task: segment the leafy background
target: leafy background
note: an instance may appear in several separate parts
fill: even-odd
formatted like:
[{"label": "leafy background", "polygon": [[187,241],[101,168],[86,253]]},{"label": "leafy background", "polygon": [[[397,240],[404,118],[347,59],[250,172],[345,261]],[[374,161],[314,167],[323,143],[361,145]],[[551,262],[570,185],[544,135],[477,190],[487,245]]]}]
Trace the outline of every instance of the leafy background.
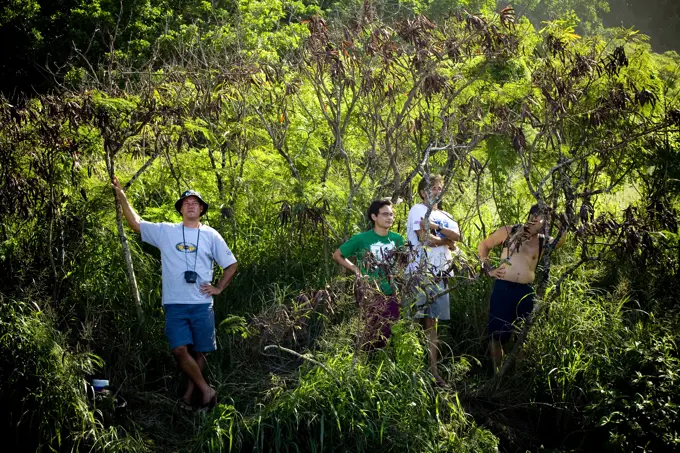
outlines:
[{"label": "leafy background", "polygon": [[[592,451],[676,451],[679,442],[677,321],[678,265],[678,103],[677,6],[672,2],[515,1],[514,11],[492,1],[77,1],[14,0],[0,8],[0,92],[0,269],[5,277],[0,288],[0,424],[11,451]],[[399,200],[395,230],[403,234],[418,179],[431,172],[448,177],[443,203],[462,226],[461,259],[451,285],[452,321],[441,325],[441,371],[452,388],[436,389],[427,371],[423,333],[411,320],[401,320],[387,349],[366,355],[355,348],[362,328],[351,281],[332,262],[330,255],[346,237],[367,227],[363,210],[377,196]],[[128,185],[127,196],[146,221],[179,221],[172,205],[182,190],[195,187],[212,205],[205,221],[222,233],[241,263],[235,281],[216,301],[219,351],[210,356],[208,377],[220,394],[220,405],[210,414],[184,413],[176,404],[182,383],[163,334],[159,253],[123,227],[109,183],[114,172]],[[525,328],[526,344],[522,360],[511,354],[501,375],[493,376],[486,353],[485,328],[491,282],[479,276],[476,246],[493,228],[522,221],[529,206],[537,201],[552,209],[551,235],[569,235],[564,249],[546,252],[537,283],[541,309]],[[109,378],[116,396],[94,397],[86,384],[92,377]]]}]

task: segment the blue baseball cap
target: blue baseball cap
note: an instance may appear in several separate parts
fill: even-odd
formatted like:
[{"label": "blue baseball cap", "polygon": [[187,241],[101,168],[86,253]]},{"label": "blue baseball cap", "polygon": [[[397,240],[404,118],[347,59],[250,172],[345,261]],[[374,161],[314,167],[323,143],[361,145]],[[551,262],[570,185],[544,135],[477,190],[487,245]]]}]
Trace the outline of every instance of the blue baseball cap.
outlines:
[{"label": "blue baseball cap", "polygon": [[181,207],[184,199],[188,197],[193,196],[197,198],[201,204],[202,208],[201,215],[203,215],[207,212],[209,205],[202,198],[199,192],[192,190],[187,190],[181,194],[180,198],[176,201],[175,206],[176,210],[181,214]]}]

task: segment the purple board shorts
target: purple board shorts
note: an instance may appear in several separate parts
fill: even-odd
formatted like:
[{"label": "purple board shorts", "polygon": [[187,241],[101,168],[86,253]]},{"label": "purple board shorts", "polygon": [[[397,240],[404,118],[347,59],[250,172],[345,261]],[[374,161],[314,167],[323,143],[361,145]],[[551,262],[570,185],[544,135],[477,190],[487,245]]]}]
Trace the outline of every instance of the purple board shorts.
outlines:
[{"label": "purple board shorts", "polygon": [[399,304],[396,297],[392,295],[389,296],[376,292],[367,295],[364,303],[361,308],[366,325],[361,342],[361,350],[370,350],[384,347],[391,334],[391,328],[395,321],[399,320]]}]

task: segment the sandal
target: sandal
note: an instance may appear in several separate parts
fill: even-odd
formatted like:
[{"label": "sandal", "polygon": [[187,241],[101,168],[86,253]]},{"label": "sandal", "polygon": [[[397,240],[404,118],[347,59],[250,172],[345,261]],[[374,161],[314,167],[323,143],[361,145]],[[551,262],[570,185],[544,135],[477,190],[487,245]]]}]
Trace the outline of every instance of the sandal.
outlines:
[{"label": "sandal", "polygon": [[180,398],[178,401],[177,405],[182,409],[188,411],[193,411],[194,409],[191,403],[190,403],[183,399],[185,398]]}]

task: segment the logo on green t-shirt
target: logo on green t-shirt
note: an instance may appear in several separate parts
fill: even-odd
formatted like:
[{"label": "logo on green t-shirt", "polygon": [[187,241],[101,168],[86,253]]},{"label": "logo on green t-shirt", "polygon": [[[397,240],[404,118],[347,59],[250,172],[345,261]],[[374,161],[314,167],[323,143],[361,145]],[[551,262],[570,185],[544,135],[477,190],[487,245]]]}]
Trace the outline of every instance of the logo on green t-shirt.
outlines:
[{"label": "logo on green t-shirt", "polygon": [[[340,246],[340,251],[344,257],[356,257],[357,264],[363,274],[371,277],[378,282],[382,292],[387,295],[392,295],[392,290],[389,281],[383,269],[379,265],[384,263],[388,260],[393,261],[394,259],[392,252],[396,249],[403,247],[404,241],[402,236],[394,232],[390,232],[385,236],[381,236],[371,230],[354,235],[346,242]],[[391,262],[387,264],[393,265],[395,263]]]}]

